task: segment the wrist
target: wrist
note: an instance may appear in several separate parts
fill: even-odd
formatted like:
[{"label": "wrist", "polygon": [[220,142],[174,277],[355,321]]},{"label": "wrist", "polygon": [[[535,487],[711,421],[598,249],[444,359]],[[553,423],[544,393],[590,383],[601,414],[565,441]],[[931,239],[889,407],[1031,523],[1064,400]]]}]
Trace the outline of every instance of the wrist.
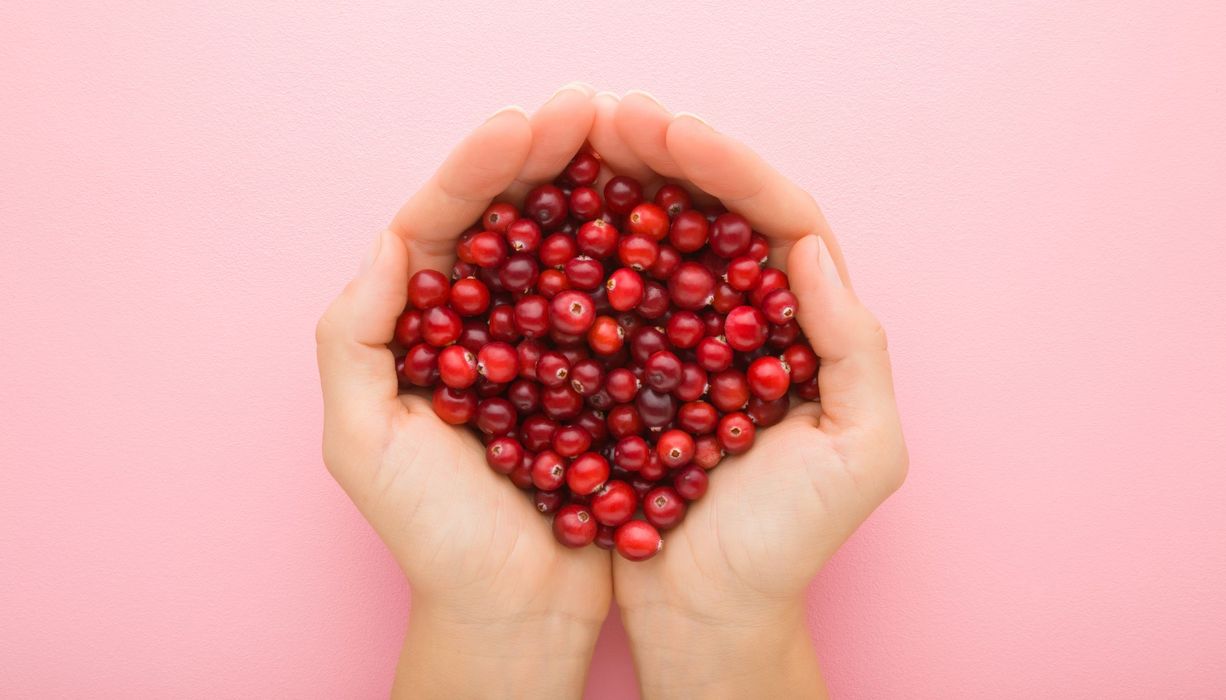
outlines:
[{"label": "wrist", "polygon": [[782,603],[765,604],[748,609],[695,612],[664,605],[650,605],[622,612],[644,698],[679,697],[807,697],[825,697],[825,688],[819,672],[814,648],[806,626],[803,599]]},{"label": "wrist", "polygon": [[486,616],[415,600],[410,613],[408,629],[396,676],[394,697],[579,697],[582,693],[587,670],[600,629],[599,623],[556,614],[533,614],[493,619]]}]

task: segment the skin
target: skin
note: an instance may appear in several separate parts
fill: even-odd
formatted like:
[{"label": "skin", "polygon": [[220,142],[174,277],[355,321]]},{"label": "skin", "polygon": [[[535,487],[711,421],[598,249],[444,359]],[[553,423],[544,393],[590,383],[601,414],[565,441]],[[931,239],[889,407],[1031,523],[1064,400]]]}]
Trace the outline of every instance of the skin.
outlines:
[{"label": "skin", "polygon": [[[690,115],[673,115],[644,92],[620,98],[575,84],[563,89],[531,117],[513,109],[497,113],[468,136],[379,236],[361,271],[325,313],[316,331],[325,405],[324,456],[331,472],[386,543],[413,586],[413,608],[393,694],[399,697],[579,697],[601,623],[614,597],[620,606],[644,697],[818,697],[826,694],[804,620],[804,593],[813,576],[855,529],[906,478],[907,456],[894,399],[885,333],[854,294],[839,247],[814,200],[744,146]],[[605,159],[602,181],[622,172],[645,180],[649,192],[667,180],[703,190],[745,216],[772,241],[771,263],[786,270],[800,302],[799,321],[821,359],[821,402],[795,406],[783,422],[760,433],[750,453],[725,459],[711,474],[710,490],[677,529],[666,533],[664,551],[648,562],[631,563],[596,548],[569,550],[555,543],[546,520],[512,484],[487,468],[478,439],[435,418],[426,398],[398,395],[390,342],[411,272],[427,267],[447,271],[455,239],[494,198],[517,202],[533,185],[552,179],[586,139]]]}]

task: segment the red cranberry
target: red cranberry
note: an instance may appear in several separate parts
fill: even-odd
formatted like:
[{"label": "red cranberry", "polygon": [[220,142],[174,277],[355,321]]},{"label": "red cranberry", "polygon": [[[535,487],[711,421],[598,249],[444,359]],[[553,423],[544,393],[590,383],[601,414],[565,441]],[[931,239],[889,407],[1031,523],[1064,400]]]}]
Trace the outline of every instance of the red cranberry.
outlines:
[{"label": "red cranberry", "polygon": [[491,339],[510,343],[520,340],[521,334],[514,321],[514,306],[507,304],[497,304],[490,310],[488,322]]},{"label": "red cranberry", "polygon": [[481,225],[487,230],[500,233],[507,231],[509,226],[519,217],[519,212],[513,205],[503,202],[497,202],[488,206],[482,216]]},{"label": "red cranberry", "polygon": [[748,384],[753,394],[765,401],[773,401],[787,394],[791,381],[790,370],[782,361],[775,357],[763,357],[753,361],[747,371]]},{"label": "red cranberry", "polygon": [[564,459],[559,455],[551,450],[546,450],[536,455],[532,465],[532,482],[539,489],[550,491],[559,489],[565,482],[566,467]]},{"label": "red cranberry", "polygon": [[588,450],[592,442],[591,436],[583,428],[576,426],[562,426],[555,431],[552,445],[554,451],[564,457],[575,457]]},{"label": "red cranberry", "polygon": [[597,259],[609,257],[616,250],[618,239],[618,230],[603,220],[597,219],[581,225],[574,236],[578,251]]},{"label": "red cranberry", "polygon": [[634,490],[627,482],[618,480],[611,480],[594,494],[591,503],[591,510],[597,521],[603,525],[616,527],[630,520],[633,516],[638,507],[638,497]]},{"label": "red cranberry", "polygon": [[536,375],[541,384],[547,387],[555,387],[567,384],[570,370],[570,361],[562,354],[554,350],[542,353],[536,364]]},{"label": "red cranberry", "polygon": [[750,306],[740,306],[729,311],[724,321],[724,334],[729,346],[740,352],[750,352],[762,346],[765,342],[768,330],[765,316],[757,309]]},{"label": "red cranberry", "polygon": [[682,309],[697,310],[707,305],[713,298],[716,282],[714,275],[703,265],[693,262],[685,262],[680,265],[668,283],[668,290],[674,304]]},{"label": "red cranberry", "polygon": [[796,296],[788,289],[778,289],[771,292],[764,297],[761,306],[763,313],[770,322],[776,324],[784,324],[791,320],[795,315],[798,302]]},{"label": "red cranberry", "polygon": [[597,532],[597,524],[589,509],[581,505],[571,504],[560,509],[554,518],[553,531],[556,539],[563,545],[573,548],[583,547],[591,543],[595,540]]},{"label": "red cranberry", "polygon": [[758,283],[750,292],[750,303],[755,306],[761,306],[766,295],[777,289],[788,288],[789,284],[786,274],[775,268],[763,268]]},{"label": "red cranberry", "polygon": [[456,389],[440,384],[435,388],[432,398],[432,406],[435,414],[445,422],[454,425],[459,425],[472,420],[476,413],[478,404],[476,395],[471,391],[463,389]]},{"label": "red cranberry", "polygon": [[707,491],[709,480],[706,470],[696,465],[690,465],[680,470],[674,478],[673,487],[680,496],[688,501],[694,501],[702,497]]},{"label": "red cranberry", "polygon": [[734,213],[726,213],[717,217],[711,226],[709,239],[710,249],[723,258],[733,258],[745,254],[750,247],[753,231],[748,221],[743,217]]},{"label": "red cranberry", "polygon": [[796,390],[799,397],[808,401],[816,401],[820,400],[820,391],[818,382],[819,376],[815,375],[814,377],[802,383],[796,385]]},{"label": "red cranberry", "polygon": [[666,467],[675,468],[683,466],[689,463],[693,456],[695,447],[693,437],[683,430],[673,429],[664,432],[660,437],[656,446],[657,455]]},{"label": "red cranberry", "polygon": [[651,449],[646,441],[638,435],[629,435],[620,439],[615,446],[613,460],[615,465],[630,472],[637,472],[648,462]]},{"label": "red cranberry", "polygon": [[532,465],[532,456],[525,453],[523,462],[508,475],[510,481],[517,487],[525,490],[533,487],[532,473],[531,469]]},{"label": "red cranberry", "polygon": [[412,347],[406,355],[402,368],[402,376],[412,385],[424,387],[433,385],[438,379],[439,375],[438,364],[439,350],[426,343],[421,343]]},{"label": "red cranberry", "polygon": [[680,523],[684,518],[686,510],[686,501],[670,486],[661,486],[650,491],[643,500],[642,508],[645,516],[650,523],[661,530],[671,529]]},{"label": "red cranberry", "polygon": [[627,311],[637,307],[642,300],[644,289],[644,283],[638,272],[629,268],[619,268],[612,273],[606,283],[609,304],[618,311]]},{"label": "red cranberry", "polygon": [[528,415],[536,413],[540,410],[541,394],[539,385],[532,381],[524,379],[515,379],[506,390],[506,397],[520,415]]},{"label": "red cranberry", "polygon": [[633,400],[637,394],[640,386],[640,381],[630,370],[623,368],[618,368],[610,371],[605,377],[605,387],[613,400],[619,403],[627,403]]},{"label": "red cranberry", "polygon": [[534,507],[543,514],[549,514],[557,512],[563,505],[565,498],[564,492],[560,489],[552,491],[545,491],[537,489],[533,494]]},{"label": "red cranberry", "polygon": [[535,220],[543,229],[553,229],[564,221],[568,212],[568,199],[561,189],[553,185],[545,184],[536,187],[526,195],[524,203],[524,212],[526,216]]},{"label": "red cranberry", "polygon": [[510,474],[522,461],[524,454],[523,448],[517,440],[509,437],[499,437],[486,444],[486,457],[488,465],[496,472],[502,474]]},{"label": "red cranberry", "polygon": [[509,252],[505,238],[499,233],[491,231],[483,231],[472,237],[469,242],[471,258],[475,264],[482,268],[493,268],[501,264]]},{"label": "red cranberry", "polygon": [[744,407],[750,398],[751,390],[745,375],[735,370],[730,369],[712,375],[710,381],[709,400],[716,408],[723,412],[737,411]]},{"label": "red cranberry", "polygon": [[589,186],[595,182],[599,174],[601,165],[599,158],[589,151],[582,150],[574,156],[563,172],[563,176],[570,182],[578,186]]},{"label": "red cranberry", "polygon": [[442,347],[455,342],[459,337],[462,330],[462,322],[459,316],[449,308],[444,306],[435,306],[424,310],[422,318],[422,336],[426,342],[437,347]]},{"label": "red cranberry", "polygon": [[517,252],[531,253],[538,249],[542,239],[542,233],[538,224],[531,219],[517,219],[506,230],[506,239],[510,248]]},{"label": "red cranberry", "polygon": [[708,373],[696,363],[687,362],[682,365],[680,382],[673,391],[674,395],[681,401],[694,401],[705,395],[708,389]]},{"label": "red cranberry", "polygon": [[449,282],[444,274],[434,270],[427,269],[416,272],[410,279],[408,289],[408,301],[417,309],[422,310],[438,306],[447,301],[449,290]]},{"label": "red cranberry", "polygon": [[542,270],[537,280],[536,290],[539,294],[549,300],[557,294],[570,288],[570,282],[563,271],[554,269]]},{"label": "red cranberry", "polygon": [[542,407],[547,415],[556,420],[569,420],[575,418],[583,409],[583,398],[567,385],[553,387],[548,387],[542,393]]},{"label": "red cranberry", "polygon": [[487,287],[477,279],[467,278],[457,281],[450,289],[450,304],[453,309],[463,316],[474,316],[485,312],[490,303],[490,293]]},{"label": "red cranberry", "polygon": [[718,282],[712,300],[711,305],[714,310],[722,314],[726,314],[732,309],[745,303],[745,295],[735,290],[726,282]]},{"label": "red cranberry", "polygon": [[666,280],[673,275],[683,261],[681,254],[677,249],[667,244],[660,244],[658,250],[655,261],[647,268],[647,273],[656,280]]},{"label": "red cranberry", "polygon": [[618,256],[621,263],[637,271],[643,271],[654,263],[659,253],[659,246],[655,240],[645,235],[635,234],[621,238],[618,243]]},{"label": "red cranberry", "polygon": [[505,342],[491,342],[482,346],[477,355],[477,370],[491,382],[502,383],[510,382],[518,376],[519,372],[518,356],[514,347]]},{"label": "red cranberry", "polygon": [[662,285],[653,281],[647,281],[644,286],[643,298],[636,310],[644,319],[655,320],[665,315],[669,310],[670,299],[668,290]]},{"label": "red cranberry", "polygon": [[549,449],[552,445],[552,438],[558,427],[554,421],[543,415],[537,414],[526,418],[521,426],[520,437],[526,450],[536,453]]},{"label": "red cranberry", "polygon": [[663,548],[663,542],[658,531],[648,522],[637,520],[631,520],[618,527],[614,535],[615,548],[620,555],[630,561],[644,561],[656,555]]},{"label": "red cranberry", "polygon": [[769,427],[782,421],[789,408],[789,398],[785,395],[776,399],[768,401],[755,396],[751,397],[746,412],[752,421],[759,427]]},{"label": "red cranberry", "polygon": [[477,359],[468,349],[458,345],[452,345],[442,349],[438,358],[439,371],[440,379],[448,386],[455,389],[464,389],[474,384],[478,378]]},{"label": "red cranberry", "polygon": [[603,265],[598,261],[586,256],[578,256],[566,262],[564,266],[564,272],[572,288],[590,292],[602,286],[605,278]]},{"label": "red cranberry", "polygon": [[669,183],[662,186],[657,192],[653,200],[655,204],[663,208],[670,218],[674,218],[691,207],[692,201],[689,192],[679,185]]},{"label": "red cranberry", "polygon": [[804,383],[816,375],[819,361],[813,350],[805,344],[796,343],[789,346],[780,354],[780,358],[790,369],[790,381],[795,384]]},{"label": "red cranberry", "polygon": [[714,406],[704,401],[692,401],[681,405],[677,414],[677,425],[682,429],[695,436],[700,436],[713,433],[718,424],[719,414]]},{"label": "red cranberry", "polygon": [[657,392],[649,388],[643,388],[636,397],[635,405],[643,423],[650,429],[661,429],[667,426],[674,418],[677,406],[675,398],[670,394]]},{"label": "red cranberry", "polygon": [[749,256],[743,256],[734,259],[729,263],[726,273],[727,281],[732,288],[738,291],[745,292],[751,290],[757,283],[761,275],[761,268],[758,260]]},{"label": "red cranberry", "polygon": [[720,421],[716,434],[723,449],[730,454],[740,454],[746,451],[751,447],[754,440],[755,430],[753,423],[745,413],[739,412],[727,413]]},{"label": "red cranberry", "polygon": [[639,182],[627,176],[616,176],[609,180],[604,189],[606,207],[612,214],[623,215],[627,214],[642,201],[642,188]]},{"label": "red cranberry", "polygon": [[614,407],[608,411],[607,421],[610,434],[616,439],[641,433],[645,428],[643,420],[635,406],[631,404],[621,404]]},{"label": "red cranberry", "polygon": [[678,348],[690,349],[695,347],[704,335],[704,326],[700,317],[692,311],[681,310],[671,315],[666,326],[666,334],[670,343]]},{"label": "red cranberry", "polygon": [[712,434],[698,437],[695,442],[695,455],[692,463],[705,470],[709,470],[715,467],[722,459],[725,453],[721,444],[716,436]]},{"label": "red cranberry", "polygon": [[655,241],[661,241],[668,235],[670,223],[668,213],[661,207],[652,203],[641,203],[632,210],[626,219],[627,227],[632,234],[647,236]]},{"label": "red cranberry", "polygon": [[526,292],[537,282],[540,270],[536,258],[528,253],[515,253],[499,269],[498,274],[499,280],[505,289],[518,293]]},{"label": "red cranberry", "polygon": [[600,525],[597,530],[597,535],[594,542],[596,546],[604,550],[613,550],[615,545],[614,540],[615,528],[610,526]]},{"label": "red cranberry", "polygon": [[776,350],[781,350],[797,342],[801,335],[799,326],[794,319],[785,324],[775,325],[771,324],[767,340],[767,344],[772,348]]},{"label": "red cranberry", "polygon": [[558,232],[550,235],[543,240],[537,253],[541,263],[547,267],[560,268],[570,259],[578,254],[575,238],[567,234]]},{"label": "red cranberry", "polygon": [[572,388],[581,395],[587,397],[594,395],[603,387],[604,371],[600,363],[591,359],[584,359],[572,365],[570,376]]},{"label": "red cranberry", "polygon": [[595,319],[595,312],[593,303],[589,295],[577,291],[570,290],[557,294],[551,301],[550,321],[553,327],[565,333],[584,334],[591,326]]},{"label": "red cranberry", "polygon": [[596,189],[589,186],[575,188],[569,195],[569,207],[571,216],[582,221],[590,221],[595,219],[603,213],[603,203]]},{"label": "red cranberry", "polygon": [[609,463],[603,456],[592,452],[587,452],[575,458],[566,472],[566,482],[571,491],[580,495],[585,495],[593,493],[608,480],[610,473]]},{"label": "red cranberry", "polygon": [[419,311],[410,309],[406,311],[398,318],[394,334],[395,340],[406,347],[410,347],[421,341],[421,322],[422,316]]},{"label": "red cranberry", "polygon": [[664,350],[668,347],[667,339],[663,331],[654,327],[643,326],[634,331],[631,337],[631,354],[636,363],[645,365],[652,354]]},{"label": "red cranberry", "polygon": [[698,251],[707,243],[709,232],[709,225],[706,218],[699,212],[692,210],[679,213],[674,217],[669,234],[669,240],[676,249],[684,253],[690,253]]},{"label": "red cranberry", "polygon": [[475,421],[477,428],[487,435],[504,435],[514,429],[517,421],[517,415],[513,406],[508,400],[501,398],[488,398],[480,401],[477,406]]},{"label": "red cranberry", "polygon": [[652,354],[644,365],[644,383],[651,388],[662,393],[672,392],[680,383],[682,368],[682,364],[675,354],[667,350],[661,350]]},{"label": "red cranberry", "polygon": [[530,338],[540,337],[549,331],[549,313],[550,303],[544,297],[536,295],[530,295],[521,298],[516,302],[514,312],[516,325],[523,334]]},{"label": "red cranberry", "polygon": [[616,320],[608,316],[598,316],[593,323],[592,328],[588,330],[587,341],[590,348],[598,354],[607,356],[615,353],[623,347],[625,337],[625,333]]},{"label": "red cranberry", "polygon": [[696,349],[695,356],[696,360],[701,367],[709,372],[718,372],[728,369],[731,365],[734,358],[733,350],[723,338],[717,337],[706,337],[701,340]]}]

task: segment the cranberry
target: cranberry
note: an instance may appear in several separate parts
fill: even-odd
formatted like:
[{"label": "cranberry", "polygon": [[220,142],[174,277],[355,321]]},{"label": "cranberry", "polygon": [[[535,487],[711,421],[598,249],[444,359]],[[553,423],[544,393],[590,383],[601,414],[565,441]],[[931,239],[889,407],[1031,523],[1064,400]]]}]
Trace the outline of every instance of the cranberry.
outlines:
[{"label": "cranberry", "polygon": [[614,540],[615,528],[610,526],[600,525],[597,530],[597,534],[594,543],[598,547],[604,550],[612,550],[615,545]]},{"label": "cranberry", "polygon": [[761,268],[758,260],[748,256],[741,256],[730,261],[725,275],[730,286],[737,291],[746,292],[750,290],[757,284],[761,274]]},{"label": "cranberry", "polygon": [[646,364],[652,354],[667,348],[667,339],[663,331],[654,327],[643,326],[634,331],[631,337],[631,354],[636,363]]},{"label": "cranberry", "polygon": [[540,272],[538,263],[535,257],[527,253],[517,253],[509,257],[499,269],[498,278],[505,289],[519,293],[525,292],[536,284]]},{"label": "cranberry", "polygon": [[704,266],[695,262],[685,262],[680,265],[668,282],[668,290],[673,303],[681,309],[696,310],[706,306],[713,298],[716,282],[714,275]]},{"label": "cranberry", "polygon": [[725,314],[734,308],[745,303],[745,294],[734,289],[726,282],[718,282],[713,297],[711,304],[712,308],[718,313]]},{"label": "cranberry", "polygon": [[739,412],[727,413],[720,421],[716,434],[723,449],[730,454],[740,454],[746,451],[751,447],[754,440],[755,430],[753,423],[745,413]]},{"label": "cranberry", "polygon": [[593,409],[586,409],[576,418],[574,424],[586,430],[591,437],[593,444],[599,445],[605,444],[608,434],[608,430],[605,415],[601,410]]},{"label": "cranberry", "polygon": [[791,320],[795,315],[798,302],[797,298],[789,289],[781,288],[771,292],[764,297],[761,304],[762,312],[771,323],[778,324],[784,324]]},{"label": "cranberry", "polygon": [[421,341],[421,322],[422,316],[419,311],[410,309],[406,311],[398,318],[394,334],[395,340],[406,347],[411,347]]},{"label": "cranberry", "polygon": [[519,375],[518,356],[514,347],[504,342],[491,342],[481,347],[477,354],[477,370],[491,382],[502,383],[511,382]]},{"label": "cranberry", "polygon": [[709,479],[705,469],[696,465],[690,465],[680,470],[673,479],[673,487],[680,496],[688,501],[694,501],[702,497],[707,491]]},{"label": "cranberry", "polygon": [[582,186],[575,189],[569,194],[569,207],[571,216],[583,222],[594,220],[603,213],[603,204],[596,189],[589,186]]},{"label": "cranberry", "polygon": [[481,268],[493,268],[501,264],[509,252],[505,238],[499,233],[491,231],[483,231],[472,237],[469,242],[471,260]]},{"label": "cranberry", "polygon": [[571,504],[560,509],[554,517],[553,530],[556,539],[565,546],[575,548],[586,546],[595,540],[597,532],[597,523],[588,508],[577,504]]},{"label": "cranberry", "polygon": [[592,442],[590,434],[582,428],[577,426],[562,426],[555,431],[552,443],[553,450],[564,457],[575,457],[588,450]]},{"label": "cranberry", "polygon": [[434,306],[425,310],[422,317],[422,336],[426,342],[436,347],[442,347],[455,342],[459,337],[462,330],[462,322],[459,316],[450,308],[443,306]]},{"label": "cranberry", "polygon": [[669,393],[659,393],[649,388],[643,388],[636,397],[635,405],[643,423],[650,429],[662,429],[670,423],[675,415],[677,406],[675,398]]},{"label": "cranberry", "polygon": [[557,387],[567,384],[570,371],[570,361],[562,354],[555,351],[547,351],[541,355],[536,364],[536,375],[541,384],[547,387]]},{"label": "cranberry", "polygon": [[448,386],[455,389],[465,389],[474,384],[478,378],[477,359],[468,349],[458,345],[453,345],[443,348],[439,355],[438,362],[440,379]]},{"label": "cranberry", "polygon": [[551,450],[545,450],[535,456],[532,466],[532,480],[536,488],[549,491],[558,489],[565,483],[566,467],[564,459],[559,455]]},{"label": "cranberry", "polygon": [[718,424],[719,414],[713,405],[704,401],[692,401],[681,405],[678,410],[676,422],[679,427],[692,435],[699,436],[713,433]]},{"label": "cranberry", "polygon": [[523,446],[516,440],[509,437],[501,437],[491,440],[486,446],[486,458],[489,465],[494,471],[503,474],[510,474],[522,461],[524,454]]},{"label": "cranberry", "polygon": [[[515,379],[506,390],[506,397],[520,415],[536,414],[540,410],[541,395],[540,386],[535,382],[523,379]],[[480,365],[480,355],[478,355]]]},{"label": "cranberry", "polygon": [[780,358],[790,369],[790,381],[795,384],[804,383],[816,375],[819,361],[815,353],[808,345],[797,343],[789,346],[780,354]]},{"label": "cranberry", "polygon": [[487,230],[499,233],[507,231],[509,226],[519,217],[519,211],[511,204],[503,202],[497,202],[488,206],[481,218],[481,225]]},{"label": "cranberry", "polygon": [[661,530],[666,530],[676,526],[683,520],[686,510],[686,501],[670,486],[660,486],[647,493],[642,504],[644,515],[650,523]]},{"label": "cranberry", "polygon": [[634,490],[627,482],[619,480],[610,480],[593,495],[591,503],[592,513],[600,524],[615,527],[629,521],[633,516],[638,507],[638,497]]},{"label": "cranberry", "polygon": [[564,221],[568,212],[568,199],[561,189],[553,185],[546,184],[538,186],[529,192],[525,198],[524,207],[524,212],[526,216],[535,220],[543,229],[553,229]]},{"label": "cranberry", "polygon": [[601,287],[605,280],[603,265],[595,259],[581,255],[566,262],[564,266],[564,273],[572,288],[590,292]]},{"label": "cranberry", "polygon": [[717,409],[724,412],[737,411],[744,407],[750,398],[751,392],[749,383],[745,375],[738,371],[730,369],[711,375],[709,395],[710,401]]},{"label": "cranberry", "polygon": [[538,337],[547,333],[549,327],[549,313],[550,303],[544,297],[537,295],[530,295],[521,298],[516,302],[514,310],[515,322],[521,333],[530,338]]},{"label": "cranberry", "polygon": [[642,201],[643,194],[641,185],[635,179],[625,176],[616,176],[609,180],[604,189],[606,207],[612,214],[623,215],[627,214]]},{"label": "cranberry", "polygon": [[675,218],[681,213],[691,207],[692,201],[689,192],[679,185],[669,183],[662,186],[657,192],[653,200],[655,204],[663,208],[670,218]]},{"label": "cranberry", "polygon": [[537,280],[537,287],[536,291],[545,298],[550,299],[557,294],[570,288],[570,282],[563,271],[554,269],[546,269],[541,272]]},{"label": "cranberry", "polygon": [[750,304],[760,307],[766,295],[775,290],[788,287],[788,279],[785,273],[775,268],[763,268],[758,283],[750,292]]},{"label": "cranberry", "polygon": [[808,401],[815,401],[820,400],[820,391],[818,382],[819,376],[815,375],[814,377],[802,383],[796,385],[796,390],[799,397]]},{"label": "cranberry", "polygon": [[618,230],[603,220],[597,219],[581,225],[575,236],[575,241],[578,251],[597,259],[605,258],[611,255],[616,250],[618,239]]},{"label": "cranberry", "polygon": [[672,222],[668,239],[676,249],[684,253],[690,253],[698,251],[707,243],[709,232],[709,225],[706,218],[699,212],[692,210],[682,212],[676,216]]},{"label": "cranberry", "polygon": [[590,296],[578,291],[569,290],[557,294],[551,301],[550,321],[553,327],[565,333],[583,334],[591,327],[595,319],[594,305]]},{"label": "cranberry", "polygon": [[438,364],[439,350],[426,343],[421,343],[412,347],[406,355],[401,371],[404,378],[411,384],[417,386],[431,386],[437,381],[439,376]]},{"label": "cranberry", "polygon": [[668,213],[661,207],[652,203],[643,203],[634,207],[626,219],[627,227],[632,234],[646,236],[655,241],[662,241],[669,233],[670,222]]},{"label": "cranberry", "polygon": [[558,427],[554,421],[543,415],[537,414],[524,419],[520,432],[520,437],[527,451],[538,453],[551,447],[553,435]]},{"label": "cranberry", "polygon": [[575,238],[567,234],[558,232],[550,235],[543,240],[537,253],[542,264],[548,267],[560,268],[569,260],[578,254]]},{"label": "cranberry", "polygon": [[488,398],[480,401],[477,406],[475,420],[476,427],[487,435],[505,435],[515,428],[517,420],[517,415],[513,406],[508,400],[501,398]]},{"label": "cranberry", "polygon": [[569,420],[575,418],[583,409],[583,398],[567,385],[546,388],[542,393],[542,408],[548,416],[556,420]]},{"label": "cranberry", "polygon": [[658,531],[648,522],[637,520],[631,520],[618,527],[614,535],[615,548],[620,555],[630,561],[644,561],[656,555],[663,548],[663,542]]},{"label": "cranberry", "polygon": [[538,511],[544,514],[549,514],[557,512],[563,505],[565,498],[564,492],[560,489],[552,491],[545,491],[537,489],[533,491],[533,502]]},{"label": "cranberry", "polygon": [[617,443],[614,450],[613,461],[616,466],[631,472],[636,472],[646,465],[649,459],[650,448],[646,440],[637,435],[630,435],[620,439]]},{"label": "cranberry", "polygon": [[696,348],[695,357],[697,362],[701,367],[709,372],[718,372],[729,368],[734,358],[733,350],[722,337],[707,337],[702,339]]},{"label": "cranberry", "polygon": [[612,355],[622,348],[626,334],[616,320],[608,316],[598,316],[589,330],[587,336],[588,345],[595,352],[601,355]]},{"label": "cranberry", "polygon": [[588,186],[594,184],[600,172],[601,163],[599,158],[589,151],[582,150],[574,156],[563,172],[565,179],[578,186]]},{"label": "cranberry", "polygon": [[643,298],[636,310],[645,319],[654,320],[659,318],[668,312],[670,300],[668,290],[662,285],[653,281],[647,281],[644,286]]},{"label": "cranberry", "polygon": [[614,407],[608,411],[607,421],[610,433],[613,437],[620,438],[641,433],[645,428],[643,420],[635,406],[630,404],[621,404]]},{"label": "cranberry", "polygon": [[645,235],[633,234],[620,239],[618,243],[618,256],[621,263],[637,271],[643,271],[654,263],[659,253],[659,246],[655,240]]},{"label": "cranberry", "polygon": [[629,268],[620,268],[612,273],[606,283],[609,303],[613,309],[620,311],[628,311],[639,305],[642,300],[644,289],[644,283],[638,272]]},{"label": "cranberry", "polygon": [[619,403],[628,403],[634,399],[640,387],[640,381],[630,370],[623,368],[617,368],[610,371],[605,377],[605,387],[613,400]]},{"label": "cranberry", "polygon": [[674,395],[681,401],[694,401],[705,395],[708,389],[708,373],[696,363],[687,362],[682,364],[680,381],[673,391]]},{"label": "cranberry", "polygon": [[542,233],[538,224],[531,219],[518,219],[508,227],[505,234],[507,242],[511,249],[517,252],[531,253],[537,250],[542,240]]},{"label": "cranberry", "polygon": [[765,343],[768,330],[766,320],[762,312],[751,306],[740,306],[729,311],[724,322],[724,335],[729,345],[735,350],[741,352],[750,352],[760,347]]},{"label": "cranberry", "polygon": [[447,301],[450,285],[445,275],[435,270],[426,269],[417,272],[410,279],[408,289],[408,301],[417,309],[422,310],[439,306]]},{"label": "cranberry", "polygon": [[490,334],[492,339],[509,343],[519,340],[521,333],[515,324],[514,313],[514,306],[507,304],[495,304],[489,313],[488,322]]},{"label": "cranberry", "polygon": [[679,385],[681,380],[682,364],[675,354],[667,350],[661,350],[652,354],[644,365],[644,383],[649,387],[661,393],[671,392]]},{"label": "cranberry", "polygon": [[591,451],[577,456],[566,471],[566,482],[571,491],[579,495],[585,495],[593,493],[608,480],[610,473],[609,462],[602,456]]},{"label": "cranberry", "polygon": [[454,389],[445,385],[438,385],[433,392],[432,405],[434,411],[443,421],[453,425],[459,425],[472,420],[476,413],[478,404],[476,395],[471,391],[463,389]]},{"label": "cranberry", "polygon": [[532,465],[532,456],[525,453],[524,461],[508,475],[510,481],[517,487],[525,490],[533,487],[532,473],[531,469]]},{"label": "cranberry", "polygon": [[768,401],[755,396],[751,397],[746,412],[752,421],[759,427],[769,427],[779,423],[785,417],[789,407],[789,398],[785,395],[776,399]]},{"label": "cranberry", "polygon": [[779,359],[775,357],[762,357],[753,361],[747,371],[748,384],[753,394],[765,401],[773,401],[787,394],[790,384],[790,368]]},{"label": "cranberry", "polygon": [[744,254],[749,250],[753,232],[749,222],[743,217],[734,213],[725,213],[717,217],[711,226],[709,241],[710,249],[720,256],[726,258],[733,258]]},{"label": "cranberry", "polygon": [[797,342],[801,335],[801,331],[796,321],[792,320],[787,323],[777,325],[771,324],[767,339],[767,345],[776,350],[782,350]]},{"label": "cranberry", "polygon": [[657,455],[664,465],[671,468],[681,467],[689,463],[693,456],[695,448],[693,436],[683,430],[673,429],[665,432],[660,436],[656,446]]},{"label": "cranberry", "polygon": [[695,455],[692,463],[705,470],[709,470],[715,467],[722,459],[725,453],[721,444],[716,436],[712,434],[698,437],[695,442]]},{"label": "cranberry", "polygon": [[451,288],[449,297],[451,307],[460,314],[464,316],[474,316],[485,312],[490,303],[490,293],[486,285],[476,279],[466,278],[456,281]]},{"label": "cranberry", "polygon": [[590,359],[584,359],[572,364],[570,376],[572,388],[581,395],[587,397],[594,395],[603,387],[604,371],[600,362]]},{"label": "cranberry", "polygon": [[536,340],[529,338],[520,342],[516,347],[520,368],[520,376],[526,379],[537,379],[536,368],[540,357],[545,351],[543,346]]},{"label": "cranberry", "polygon": [[647,269],[647,273],[656,280],[666,280],[672,276],[683,261],[681,253],[675,248],[667,244],[660,244],[655,261]]}]

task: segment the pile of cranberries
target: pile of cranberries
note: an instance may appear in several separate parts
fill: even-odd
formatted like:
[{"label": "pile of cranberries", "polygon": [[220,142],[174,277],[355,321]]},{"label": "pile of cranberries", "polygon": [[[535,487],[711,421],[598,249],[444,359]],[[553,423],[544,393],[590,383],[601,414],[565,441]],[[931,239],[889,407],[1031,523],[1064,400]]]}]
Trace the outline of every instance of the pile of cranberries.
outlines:
[{"label": "pile of cranberries", "polygon": [[552,514],[555,538],[571,548],[594,543],[632,560],[650,559],[663,545],[660,532],[678,526],[689,504],[707,492],[708,474],[726,454],[741,454],[752,447],[757,429],[780,422],[789,408],[789,388],[803,399],[816,399],[818,360],[795,321],[797,302],[783,271],[765,266],[769,244],[742,216],[719,208],[697,210],[685,188],[668,183],[649,202],[637,180],[613,176],[600,192],[594,187],[602,163],[588,149],[577,154],[554,184],[538,186],[527,195],[522,208],[496,202],[460,237],[450,278],[435,270],[418,271],[409,281],[408,305],[395,328],[401,388],[432,387],[434,412],[448,424],[473,426],[484,437],[488,466],[528,492],[542,514]]}]

